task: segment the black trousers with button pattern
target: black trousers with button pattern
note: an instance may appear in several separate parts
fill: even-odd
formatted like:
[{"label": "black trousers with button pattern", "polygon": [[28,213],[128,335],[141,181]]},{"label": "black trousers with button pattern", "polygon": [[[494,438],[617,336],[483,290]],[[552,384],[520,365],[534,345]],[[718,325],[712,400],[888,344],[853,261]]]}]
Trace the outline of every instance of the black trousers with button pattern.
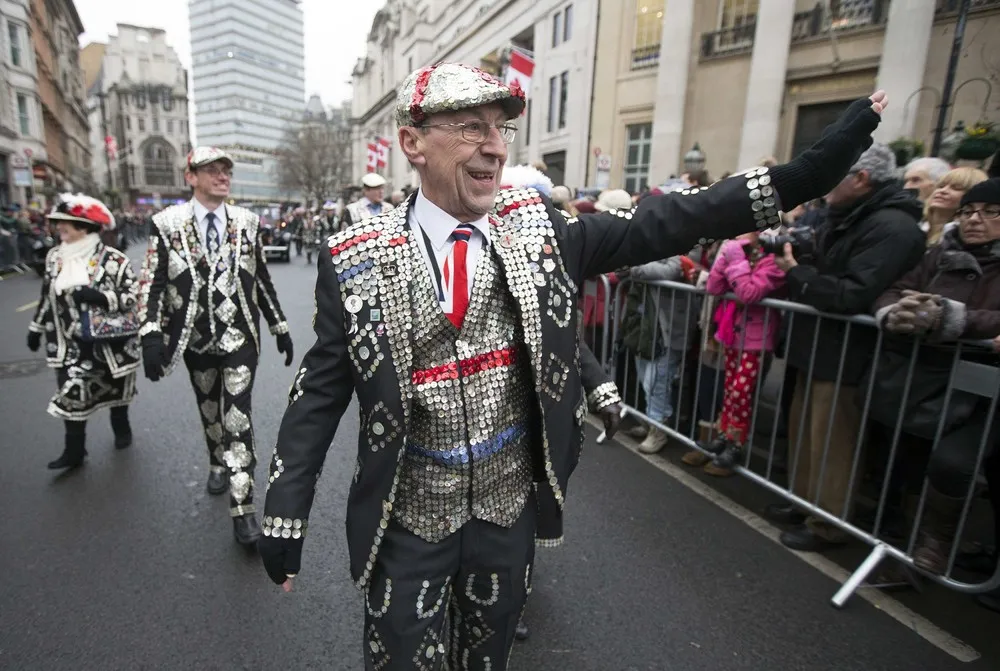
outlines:
[{"label": "black trousers with button pattern", "polygon": [[366,593],[364,645],[365,671],[439,671],[443,670],[504,671],[513,644],[515,630],[527,598],[535,545],[535,501],[530,497],[516,523],[508,529],[475,518],[438,543],[428,543],[393,521],[388,524]]},{"label": "black trousers with button pattern", "polygon": [[228,472],[230,484],[230,514],[236,516],[254,512],[253,497],[254,471],[256,460],[252,421],[252,391],[259,354],[253,346],[245,346],[232,353],[196,353],[189,350],[183,355],[194,390],[204,431],[209,454],[210,468],[219,472]]}]

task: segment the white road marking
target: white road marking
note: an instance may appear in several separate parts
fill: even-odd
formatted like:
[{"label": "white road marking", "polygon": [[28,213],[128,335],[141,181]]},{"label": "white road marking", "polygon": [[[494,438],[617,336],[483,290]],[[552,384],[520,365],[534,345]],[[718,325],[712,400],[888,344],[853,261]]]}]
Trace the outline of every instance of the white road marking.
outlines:
[{"label": "white road marking", "polygon": [[[885,593],[871,586],[863,586],[856,591],[854,596],[865,600],[935,646],[962,662],[973,662],[982,656],[971,646],[947,632]],[[628,438],[620,434],[613,438],[613,442],[629,450],[695,493],[711,502],[783,548],[779,538],[781,531],[762,517],[735,502],[676,465],[662,458],[640,453]],[[817,553],[807,553],[786,550],[839,584],[845,583],[851,573],[833,561]],[[589,415],[588,422],[598,430],[603,431],[603,422]]]},{"label": "white road marking", "polygon": [[38,299],[29,303],[23,305],[17,308],[16,307],[16,312],[20,313],[34,308],[38,305]]}]

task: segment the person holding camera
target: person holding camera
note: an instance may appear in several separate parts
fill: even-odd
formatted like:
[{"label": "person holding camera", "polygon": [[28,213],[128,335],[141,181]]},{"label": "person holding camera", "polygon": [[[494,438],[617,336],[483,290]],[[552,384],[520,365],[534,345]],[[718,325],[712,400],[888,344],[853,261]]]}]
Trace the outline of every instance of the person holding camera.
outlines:
[{"label": "person holding camera", "polygon": [[[782,241],[782,254],[776,257],[776,265],[785,272],[789,299],[829,313],[846,314],[869,313],[876,299],[893,283],[920,261],[925,251],[925,237],[919,226],[921,203],[903,189],[894,176],[897,166],[891,149],[877,142],[864,152],[841,181],[826,195],[827,217],[817,228],[814,237],[793,233]],[[819,316],[796,314],[787,338],[786,363],[795,373],[796,379],[789,420],[789,458],[792,492],[838,517],[851,497],[849,487],[855,448],[861,427],[856,388],[870,365],[876,338],[874,330]],[[781,534],[782,544],[799,551],[818,551],[847,541],[846,533],[816,517],[806,517],[792,505],[774,504],[765,511],[771,520],[795,525]],[[762,237],[765,248],[770,242]]]}]

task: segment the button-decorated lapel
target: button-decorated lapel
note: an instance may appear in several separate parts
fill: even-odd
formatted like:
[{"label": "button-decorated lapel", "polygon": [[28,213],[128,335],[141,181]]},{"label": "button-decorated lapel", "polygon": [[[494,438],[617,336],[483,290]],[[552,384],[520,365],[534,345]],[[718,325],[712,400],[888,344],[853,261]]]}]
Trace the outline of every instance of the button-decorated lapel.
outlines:
[{"label": "button-decorated lapel", "polygon": [[541,368],[541,355],[542,331],[539,316],[539,300],[538,293],[528,261],[526,249],[512,222],[490,214],[491,232],[491,243],[497,254],[504,272],[508,286],[518,306],[520,319],[529,356],[532,363],[532,371],[536,377]]}]

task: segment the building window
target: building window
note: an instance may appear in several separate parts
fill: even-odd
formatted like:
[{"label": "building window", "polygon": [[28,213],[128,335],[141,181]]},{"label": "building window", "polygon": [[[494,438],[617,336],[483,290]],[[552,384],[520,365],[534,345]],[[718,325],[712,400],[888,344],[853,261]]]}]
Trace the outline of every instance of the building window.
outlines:
[{"label": "building window", "polygon": [[167,144],[161,141],[154,141],[147,144],[143,151],[143,160],[146,185],[153,186],[174,186],[173,150]]},{"label": "building window", "polygon": [[135,93],[135,100],[136,104],[140,109],[144,109],[146,105],[146,91],[140,91]]},{"label": "building window", "polygon": [[18,93],[17,98],[18,113],[20,130],[21,135],[27,137],[31,136],[30,110],[28,97],[24,94]]},{"label": "building window", "polygon": [[635,70],[657,66],[659,58],[664,4],[663,0],[636,0],[636,13],[635,30],[631,60],[631,69]]},{"label": "building window", "polygon": [[127,116],[125,117],[126,129],[130,131],[131,129],[131,117]]},{"label": "building window", "polygon": [[137,121],[138,123],[138,128],[139,132],[145,132],[145,119],[142,117],[138,117]]},{"label": "building window", "polygon": [[558,126],[561,130],[566,127],[567,99],[568,95],[569,71],[563,71],[560,76],[560,90],[559,109]]},{"label": "building window", "polygon": [[718,29],[738,28],[755,23],[758,9],[759,0],[720,0]]},{"label": "building window", "polygon": [[626,160],[624,168],[624,189],[632,194],[640,192],[648,186],[648,178],[650,162],[652,123],[644,123],[626,126]]},{"label": "building window", "polygon": [[563,33],[563,41],[566,42],[571,39],[572,31],[573,14],[572,12],[573,8],[572,3],[565,8],[563,22],[564,26]]},{"label": "building window", "polygon": [[164,111],[171,111],[173,108],[173,94],[168,91],[164,91],[162,95],[162,104]]},{"label": "building window", "polygon": [[553,16],[552,35],[552,47],[558,46],[562,32],[562,12],[558,12]]},{"label": "building window", "polygon": [[168,120],[167,123],[167,133],[169,134],[173,134],[174,130],[174,124],[173,120]]},{"label": "building window", "polygon": [[160,130],[159,118],[154,116],[152,119],[152,131],[155,132],[159,132]]},{"label": "building window", "polygon": [[547,131],[550,133],[555,130],[556,109],[558,86],[558,77],[550,77],[549,94],[549,98],[547,126]]},{"label": "building window", "polygon": [[20,37],[21,31],[19,24],[8,22],[8,30],[10,46],[10,55],[12,65],[16,67],[22,67],[22,45]]}]

